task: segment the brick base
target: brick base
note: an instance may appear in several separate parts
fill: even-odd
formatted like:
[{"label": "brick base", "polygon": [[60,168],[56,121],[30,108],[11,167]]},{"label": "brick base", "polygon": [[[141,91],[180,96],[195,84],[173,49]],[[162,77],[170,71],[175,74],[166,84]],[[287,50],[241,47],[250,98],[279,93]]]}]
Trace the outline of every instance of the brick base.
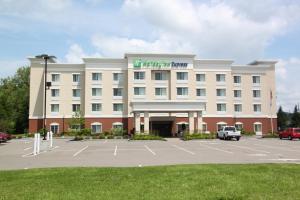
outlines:
[{"label": "brick base", "polygon": [[[207,130],[211,132],[217,132],[217,122],[224,122],[228,125],[233,125],[238,122],[242,122],[245,131],[254,131],[254,122],[258,122],[262,124],[262,133],[265,134],[271,131],[271,125],[270,118],[237,118],[219,117],[215,118],[209,117],[203,117],[203,122],[207,123]],[[131,131],[134,127],[134,118],[85,118],[85,127],[90,128],[92,123],[97,122],[102,123],[102,131],[107,131],[111,130],[113,123],[118,122],[123,123],[124,130]],[[54,118],[47,118],[46,121],[46,126],[49,131],[51,123],[59,123],[59,132],[67,131],[70,128],[68,123],[70,119]],[[29,133],[34,133],[38,131],[43,128],[43,119],[29,119]],[[183,122],[183,121],[188,123],[188,117],[179,117],[174,120],[175,124],[179,122]],[[276,131],[277,129],[277,119],[273,117],[273,130]],[[194,123],[196,126],[196,117]],[[141,118],[141,122],[143,122],[143,118]],[[172,130],[174,133],[174,126]]]}]

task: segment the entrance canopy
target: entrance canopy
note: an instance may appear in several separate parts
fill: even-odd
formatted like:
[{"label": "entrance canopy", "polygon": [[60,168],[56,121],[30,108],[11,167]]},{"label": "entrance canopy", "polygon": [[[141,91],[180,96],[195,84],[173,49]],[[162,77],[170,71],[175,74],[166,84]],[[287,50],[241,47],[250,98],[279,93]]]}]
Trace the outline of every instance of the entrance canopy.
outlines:
[{"label": "entrance canopy", "polygon": [[165,100],[156,100],[152,101],[135,101],[131,102],[132,110],[134,112],[180,112],[199,111],[204,111],[205,109],[205,104],[204,102],[194,101],[189,101]]}]

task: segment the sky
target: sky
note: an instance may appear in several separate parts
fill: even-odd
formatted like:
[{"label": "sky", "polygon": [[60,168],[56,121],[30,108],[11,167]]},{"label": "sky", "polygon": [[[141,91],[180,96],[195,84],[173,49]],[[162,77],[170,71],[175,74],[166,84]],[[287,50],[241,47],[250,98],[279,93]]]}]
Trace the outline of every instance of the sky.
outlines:
[{"label": "sky", "polygon": [[300,103],[299,75],[300,71],[300,0],[254,0],[250,1],[238,0],[109,0],[0,0],[0,79],[13,75],[18,67],[29,65],[27,57],[45,53],[56,56],[59,62],[72,63],[82,63],[81,57],[123,57],[125,52],[170,53],[189,53],[196,54],[198,59],[233,59],[236,64],[246,64],[258,59],[277,60],[276,69],[276,90],[277,106],[281,105],[285,111],[293,111],[294,105]]}]

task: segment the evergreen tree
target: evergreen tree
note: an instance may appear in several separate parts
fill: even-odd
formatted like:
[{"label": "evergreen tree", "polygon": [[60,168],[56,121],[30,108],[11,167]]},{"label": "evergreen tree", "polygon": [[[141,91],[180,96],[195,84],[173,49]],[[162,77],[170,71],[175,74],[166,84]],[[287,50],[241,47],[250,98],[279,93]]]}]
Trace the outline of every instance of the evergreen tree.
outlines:
[{"label": "evergreen tree", "polygon": [[298,109],[297,104],[294,108],[294,111],[291,117],[291,127],[300,127],[300,118],[299,107]]},{"label": "evergreen tree", "polygon": [[287,113],[283,111],[282,107],[280,106],[277,113],[277,119],[278,129],[281,130],[285,130],[283,129],[287,128],[288,122],[288,118]]}]

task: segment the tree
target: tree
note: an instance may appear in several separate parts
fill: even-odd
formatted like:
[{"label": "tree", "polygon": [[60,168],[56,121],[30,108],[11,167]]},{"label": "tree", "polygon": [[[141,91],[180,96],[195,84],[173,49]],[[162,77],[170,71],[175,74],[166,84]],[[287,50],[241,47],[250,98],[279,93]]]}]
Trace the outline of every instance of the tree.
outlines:
[{"label": "tree", "polygon": [[279,130],[284,130],[288,125],[288,118],[287,113],[283,111],[281,106],[280,106],[277,113],[277,122]]},{"label": "tree", "polygon": [[20,67],[14,76],[6,78],[0,80],[0,131],[12,133],[22,133],[27,132],[28,125],[29,105],[29,89],[30,67]]},{"label": "tree", "polygon": [[84,128],[85,122],[85,120],[83,116],[82,112],[78,111],[77,110],[69,121],[69,127],[72,129],[76,129],[74,130],[79,131]]},{"label": "tree", "polygon": [[294,111],[291,117],[291,127],[300,127],[300,118],[299,107],[298,109],[297,104],[294,108]]}]

